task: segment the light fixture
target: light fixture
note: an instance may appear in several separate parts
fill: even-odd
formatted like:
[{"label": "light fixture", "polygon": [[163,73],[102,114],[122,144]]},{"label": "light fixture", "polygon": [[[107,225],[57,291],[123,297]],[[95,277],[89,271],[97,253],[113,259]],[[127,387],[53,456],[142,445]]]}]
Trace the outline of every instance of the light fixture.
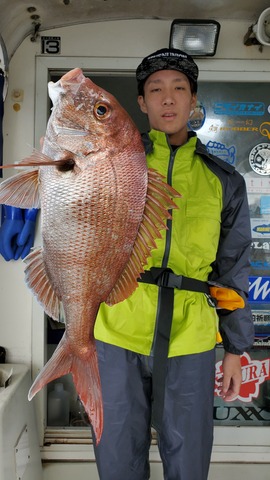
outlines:
[{"label": "light fixture", "polygon": [[170,48],[176,48],[184,51],[194,57],[207,56],[215,56],[220,29],[220,25],[217,21],[211,20],[186,20],[176,19],[172,22],[170,34],[170,42],[169,44]]},{"label": "light fixture", "polygon": [[260,50],[262,50],[262,46],[270,46],[270,8],[266,8],[261,14],[258,19],[256,23],[250,26],[244,38],[244,43],[246,46],[257,45],[261,46]]}]

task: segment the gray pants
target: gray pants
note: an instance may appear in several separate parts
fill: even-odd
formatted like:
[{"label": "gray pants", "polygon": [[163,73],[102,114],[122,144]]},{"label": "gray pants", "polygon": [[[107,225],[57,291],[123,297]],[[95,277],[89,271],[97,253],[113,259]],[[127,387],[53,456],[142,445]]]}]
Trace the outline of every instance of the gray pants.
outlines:
[{"label": "gray pants", "polygon": [[[151,377],[153,358],[132,352],[97,341],[97,346],[104,407],[104,428],[100,444],[94,449],[100,480],[146,480],[150,479],[149,451],[151,440]],[[213,414],[215,349],[204,353],[168,358],[166,386],[162,433],[158,437],[159,450],[162,461],[165,480],[207,480],[213,439]]]}]

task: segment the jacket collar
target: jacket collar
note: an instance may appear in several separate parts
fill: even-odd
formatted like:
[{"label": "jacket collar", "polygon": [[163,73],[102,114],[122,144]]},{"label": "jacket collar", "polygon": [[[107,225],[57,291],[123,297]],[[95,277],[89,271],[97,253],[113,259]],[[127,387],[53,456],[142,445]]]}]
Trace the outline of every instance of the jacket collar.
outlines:
[{"label": "jacket collar", "polygon": [[[220,167],[227,172],[232,173],[235,171],[235,167],[227,163],[216,156],[209,153],[206,147],[199,138],[197,138],[195,153],[201,156],[203,160],[206,164],[211,165],[211,163],[214,163]],[[153,144],[150,138],[148,133],[142,134],[142,139],[144,146],[146,155],[153,152]],[[193,137],[197,137],[196,133],[193,131],[188,131],[188,139]]]}]

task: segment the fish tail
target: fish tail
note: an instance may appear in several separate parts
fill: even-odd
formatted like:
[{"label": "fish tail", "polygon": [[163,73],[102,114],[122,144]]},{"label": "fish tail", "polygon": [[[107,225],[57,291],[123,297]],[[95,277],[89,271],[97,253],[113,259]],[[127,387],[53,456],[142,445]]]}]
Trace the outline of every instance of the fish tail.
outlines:
[{"label": "fish tail", "polygon": [[91,350],[90,348],[86,358],[76,357],[73,361],[71,370],[75,387],[91,423],[95,435],[96,443],[97,445],[99,442],[102,434],[103,426],[103,408],[101,388],[100,381],[97,358],[95,347]]},{"label": "fish tail", "polygon": [[45,385],[54,380],[66,374],[70,373],[71,369],[72,361],[72,356],[68,347],[68,343],[64,335],[61,340],[54,353],[50,359],[43,368],[39,374],[36,378],[29,391],[28,395],[28,399],[31,400]]},{"label": "fish tail", "polygon": [[97,445],[100,440],[103,428],[103,410],[102,397],[97,357],[95,346],[90,343],[88,350],[84,353],[83,358],[74,355],[69,346],[68,338],[64,334],[53,355],[43,368],[35,380],[29,391],[28,398],[30,400],[48,383],[68,373],[72,374],[75,387],[91,423],[96,439]]}]

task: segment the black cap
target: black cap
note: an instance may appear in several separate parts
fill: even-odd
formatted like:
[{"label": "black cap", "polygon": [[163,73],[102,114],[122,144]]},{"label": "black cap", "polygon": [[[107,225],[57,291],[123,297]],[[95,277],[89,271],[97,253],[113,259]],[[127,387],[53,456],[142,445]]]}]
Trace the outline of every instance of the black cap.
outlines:
[{"label": "black cap", "polygon": [[193,83],[195,93],[197,90],[197,81],[199,72],[198,67],[191,56],[180,50],[171,48],[163,48],[149,55],[143,59],[141,63],[138,67],[136,71],[136,77],[138,84],[138,86],[143,85],[145,81],[149,76],[157,71],[164,70],[176,70],[184,73]]}]

